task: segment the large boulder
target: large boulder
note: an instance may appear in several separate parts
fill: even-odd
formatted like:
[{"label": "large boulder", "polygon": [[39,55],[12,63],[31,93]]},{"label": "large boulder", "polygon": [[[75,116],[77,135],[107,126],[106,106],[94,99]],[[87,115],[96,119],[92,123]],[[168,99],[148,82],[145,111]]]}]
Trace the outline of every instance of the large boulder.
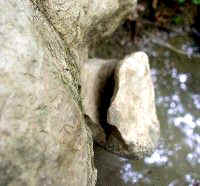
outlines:
[{"label": "large boulder", "polygon": [[[92,163],[93,154],[91,133],[87,129],[80,109],[78,105],[74,100],[70,90],[64,81],[64,70],[68,67],[65,60],[69,58],[65,51],[63,42],[55,31],[40,13],[35,11],[31,2],[18,0],[16,1],[0,1],[0,21],[1,25],[0,30],[0,95],[0,185],[4,186],[8,185],[13,186],[26,186],[30,185],[41,186],[45,185],[74,186],[81,185],[86,186],[95,184],[96,176],[96,171]],[[67,75],[68,79],[71,76]]]},{"label": "large boulder", "polygon": [[130,0],[97,0],[92,2],[87,0],[4,0],[0,2],[0,120],[0,185],[19,186],[27,186],[31,185],[40,186],[46,185],[51,186],[94,186],[96,179],[96,171],[93,164],[93,148],[91,133],[85,122],[81,108],[80,90],[81,86],[80,81],[80,68],[83,61],[87,61],[87,42],[92,38],[96,39],[111,33],[117,26],[120,20],[128,14],[137,1]]}]

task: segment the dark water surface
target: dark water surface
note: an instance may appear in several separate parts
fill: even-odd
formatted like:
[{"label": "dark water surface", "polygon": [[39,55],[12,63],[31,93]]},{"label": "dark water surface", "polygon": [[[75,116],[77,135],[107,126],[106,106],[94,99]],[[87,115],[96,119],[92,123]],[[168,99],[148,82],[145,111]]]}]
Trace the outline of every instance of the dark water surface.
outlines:
[{"label": "dark water surface", "polygon": [[144,186],[148,185],[155,186],[200,186],[200,58],[192,58],[191,56],[193,51],[195,51],[195,47],[190,47],[194,45],[192,39],[187,37],[174,34],[166,40],[172,44],[172,45],[188,52],[188,56],[176,53],[169,49],[159,46],[154,43],[148,42],[140,47],[150,56],[151,72],[155,88],[157,112],[161,127],[161,136],[159,146],[151,156],[145,157],[144,159],[134,161],[121,158],[96,147],[95,157],[95,161],[98,172],[98,181],[97,186],[132,186],[130,185]]}]

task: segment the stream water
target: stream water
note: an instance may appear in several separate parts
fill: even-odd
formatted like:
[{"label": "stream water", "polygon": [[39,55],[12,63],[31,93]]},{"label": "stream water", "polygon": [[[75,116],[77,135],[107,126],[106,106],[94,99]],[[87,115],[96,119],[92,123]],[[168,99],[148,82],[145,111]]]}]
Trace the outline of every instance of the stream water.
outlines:
[{"label": "stream water", "polygon": [[152,78],[154,83],[157,112],[161,127],[161,136],[159,144],[157,148],[152,155],[140,160],[129,160],[119,157],[107,152],[100,148],[96,148],[95,153],[95,162],[98,172],[98,179],[97,186],[130,186],[134,185],[139,186],[144,186],[148,185],[155,186],[200,186],[200,57],[192,57],[195,53],[197,46],[192,38],[186,34],[173,33],[168,35],[162,34],[161,37],[165,41],[185,52],[186,55],[175,52],[169,48],[160,45],[155,42],[151,42],[152,38],[146,37],[137,49],[135,46],[130,46],[128,50],[143,50],[149,55],[151,68]]}]

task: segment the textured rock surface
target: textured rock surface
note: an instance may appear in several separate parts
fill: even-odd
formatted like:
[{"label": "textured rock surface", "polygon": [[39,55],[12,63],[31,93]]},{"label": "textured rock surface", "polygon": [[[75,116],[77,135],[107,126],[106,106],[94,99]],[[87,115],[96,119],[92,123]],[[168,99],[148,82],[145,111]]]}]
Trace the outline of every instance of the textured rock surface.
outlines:
[{"label": "textured rock surface", "polygon": [[0,2],[0,120],[0,185],[19,186],[42,186],[46,185],[51,186],[94,186],[96,178],[96,171],[93,165],[92,134],[85,124],[84,117],[81,110],[80,87],[80,68],[83,61],[87,61],[87,41],[92,41],[91,38],[97,39],[99,37],[104,36],[112,32],[119,22],[132,8],[136,1],[130,0],[100,0],[95,1],[83,0],[4,0]]},{"label": "textured rock surface", "polygon": [[[142,52],[137,52],[127,57],[118,64],[115,73],[115,87],[114,94],[112,98],[112,102],[108,112],[108,123],[116,127],[120,134],[127,148],[127,152],[126,150],[127,155],[135,154],[136,156],[141,157],[145,154],[150,153],[155,147],[158,141],[159,135],[159,123],[157,119],[155,108],[154,97],[154,91],[148,62],[148,58],[146,54]],[[114,137],[111,141],[115,141]]]},{"label": "textured rock surface", "polygon": [[82,185],[86,186],[95,184],[96,174],[92,161],[93,156],[91,135],[85,126],[84,120],[78,104],[74,101],[70,91],[64,82],[64,69],[67,68],[66,59],[71,57],[65,52],[63,42],[58,35],[39,12],[35,12],[32,5],[29,1],[0,1],[0,101],[0,185],[4,186],[9,185],[17,186],[30,185],[41,186],[45,185],[60,186],[72,185],[73,186]]},{"label": "textured rock surface", "polygon": [[68,43],[74,45],[79,44],[84,41],[91,42],[91,38],[98,38],[103,37],[108,35],[114,31],[124,17],[134,10],[136,6],[136,0],[93,0],[95,1],[87,0],[31,0],[35,3],[38,4],[41,11],[44,12],[50,21],[67,42]]}]

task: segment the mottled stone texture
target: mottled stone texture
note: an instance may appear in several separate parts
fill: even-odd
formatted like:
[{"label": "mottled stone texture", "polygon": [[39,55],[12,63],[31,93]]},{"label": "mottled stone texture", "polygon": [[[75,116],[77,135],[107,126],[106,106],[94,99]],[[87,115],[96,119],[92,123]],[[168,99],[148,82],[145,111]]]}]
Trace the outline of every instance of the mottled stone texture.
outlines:
[{"label": "mottled stone texture", "polygon": [[115,87],[114,94],[112,98],[111,104],[108,110],[108,123],[116,127],[120,134],[127,148],[126,152],[129,157],[132,153],[139,157],[141,157],[146,154],[149,154],[155,147],[158,141],[159,135],[159,123],[156,114],[154,98],[154,90],[150,73],[148,58],[146,54],[142,52],[137,52],[127,57],[118,64],[115,71]]},{"label": "mottled stone texture", "polygon": [[66,59],[70,57],[65,50],[63,42],[59,36],[42,15],[34,10],[31,2],[27,1],[8,1],[0,1],[0,104],[0,185],[21,186],[31,185],[38,186],[50,185],[54,186],[79,185],[95,185],[96,173],[92,161],[93,154],[92,149],[91,133],[87,131],[79,105],[74,101],[68,86],[64,82],[64,76],[71,76],[64,73],[64,69],[67,68]]},{"label": "mottled stone texture", "polygon": [[118,25],[121,20],[131,12],[133,11],[136,5],[136,0],[31,0],[36,4],[37,4],[41,11],[45,13],[49,20],[56,29],[63,37],[68,43],[73,45],[80,44],[80,42],[86,41],[91,42],[91,39],[96,38],[102,37],[108,35],[114,31]]}]

